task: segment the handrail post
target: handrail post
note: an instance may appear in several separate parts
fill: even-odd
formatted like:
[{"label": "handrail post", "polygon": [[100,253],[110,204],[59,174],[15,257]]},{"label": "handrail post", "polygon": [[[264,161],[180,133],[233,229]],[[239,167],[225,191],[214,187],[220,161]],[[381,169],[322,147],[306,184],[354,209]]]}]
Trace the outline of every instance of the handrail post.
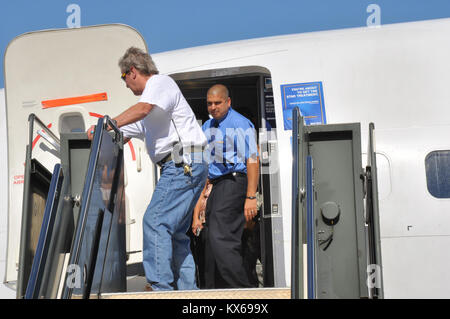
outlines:
[{"label": "handrail post", "polygon": [[[44,135],[39,132],[37,133],[41,136],[54,147],[56,148],[59,153],[60,149],[60,140],[42,121],[33,113],[31,113],[28,118],[29,124],[29,138],[30,152],[30,156],[31,158],[32,151],[32,147],[34,131],[34,123],[36,122],[42,129],[42,130],[47,136]],[[49,140],[48,137],[50,137],[56,144]]]},{"label": "handrail post", "polygon": [[291,299],[303,299],[303,219],[301,215],[302,210],[300,208],[300,196],[299,191],[300,187],[299,182],[299,164],[300,160],[299,155],[299,145],[298,141],[299,133],[299,112],[298,108],[294,108],[292,114],[292,122],[293,126],[292,139],[293,156],[292,171],[292,225],[291,268]]}]

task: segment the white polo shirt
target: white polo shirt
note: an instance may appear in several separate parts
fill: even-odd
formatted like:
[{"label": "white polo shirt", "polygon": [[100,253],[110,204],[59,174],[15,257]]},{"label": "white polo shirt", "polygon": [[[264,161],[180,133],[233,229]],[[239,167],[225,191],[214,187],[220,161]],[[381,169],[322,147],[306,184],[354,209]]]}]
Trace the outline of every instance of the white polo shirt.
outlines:
[{"label": "white polo shirt", "polygon": [[[183,146],[205,146],[207,142],[206,138],[199,124],[198,124],[194,114],[175,81],[171,77],[164,75],[154,75],[149,78],[139,101],[151,104],[154,106],[150,112],[144,119],[120,128],[124,136],[130,138],[137,137],[145,140],[148,154],[154,163],[158,162],[171,152],[175,143],[179,142],[178,132]],[[176,129],[172,123],[175,123]]]}]

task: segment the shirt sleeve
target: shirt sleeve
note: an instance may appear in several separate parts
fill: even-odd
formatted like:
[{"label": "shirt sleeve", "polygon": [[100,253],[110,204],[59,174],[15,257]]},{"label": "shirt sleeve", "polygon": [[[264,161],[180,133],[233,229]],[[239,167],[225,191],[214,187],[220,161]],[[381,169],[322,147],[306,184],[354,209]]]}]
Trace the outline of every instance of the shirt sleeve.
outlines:
[{"label": "shirt sleeve", "polygon": [[170,81],[170,79],[157,77],[154,81],[149,80],[140,98],[139,102],[147,103],[153,105],[155,105],[167,112],[171,112],[176,104],[176,100],[178,97],[178,92],[174,89],[173,85]]},{"label": "shirt sleeve", "polygon": [[120,128],[124,136],[124,137],[131,138],[138,138],[143,140],[144,138],[144,133],[140,121],[133,123],[124,126]]}]

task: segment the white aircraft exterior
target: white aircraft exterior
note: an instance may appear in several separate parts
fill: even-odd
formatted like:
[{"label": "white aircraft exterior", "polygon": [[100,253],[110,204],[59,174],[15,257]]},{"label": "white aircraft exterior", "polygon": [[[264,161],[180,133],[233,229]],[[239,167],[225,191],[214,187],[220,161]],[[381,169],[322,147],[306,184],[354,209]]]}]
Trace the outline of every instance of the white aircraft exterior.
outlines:
[{"label": "white aircraft exterior", "polygon": [[[152,55],[161,73],[170,75],[181,81],[208,75],[214,80],[235,78],[257,73],[270,77],[273,94],[279,175],[282,242],[283,251],[276,267],[283,267],[283,278],[276,278],[276,285],[290,285],[291,226],[292,130],[285,129],[284,117],[286,93],[283,87],[296,84],[321,83],[326,124],[361,122],[362,151],[367,149],[368,124],[375,123],[376,148],[378,165],[380,221],[384,298],[449,298],[450,269],[450,255],[447,251],[450,241],[450,198],[436,198],[427,187],[426,163],[429,155],[450,150],[450,91],[447,87],[450,82],[450,43],[447,38],[450,31],[450,18],[428,21],[281,36],[217,44],[160,53]],[[13,284],[17,277],[16,265],[18,256],[22,192],[20,180],[22,175],[27,132],[27,115],[35,112],[46,124],[53,123],[52,130],[58,134],[64,113],[78,114],[84,119],[84,129],[96,123],[97,118],[92,113],[114,116],[137,100],[120,80],[117,62],[129,42],[146,50],[146,44],[133,29],[123,26],[109,26],[108,36],[100,36],[107,26],[58,31],[55,36],[64,38],[67,32],[85,32],[90,36],[81,40],[102,39],[98,45],[100,52],[90,51],[88,55],[77,58],[72,65],[59,62],[57,56],[53,57],[57,66],[65,65],[61,86],[40,92],[38,83],[30,85],[39,78],[44,82],[62,70],[50,69],[48,74],[30,75],[31,79],[16,77],[6,78],[6,88],[20,85],[23,93],[7,96],[7,103],[14,103],[18,106],[7,105],[7,119],[8,145],[4,139],[5,124],[2,115],[2,141],[1,160],[8,153],[8,176],[1,175],[2,221],[8,210],[8,238],[5,283]],[[133,141],[133,148],[125,147],[127,218],[127,248],[130,252],[142,250],[141,218],[151,194],[155,174],[141,141]],[[40,102],[46,99],[79,96],[87,93],[107,92],[109,101],[43,110]],[[89,74],[88,69],[80,70],[77,63],[87,58],[92,65],[105,58],[110,66],[103,75]],[[6,64],[5,73],[21,59],[14,60],[14,55],[23,52],[22,42],[14,40],[7,49],[6,58],[11,58],[11,65]],[[103,55],[112,36],[128,40],[119,54]],[[36,153],[50,170],[58,159],[43,148],[36,147]],[[48,33],[22,35],[35,39],[36,46]],[[4,246],[6,227],[1,223],[1,242]],[[140,261],[141,253],[130,254],[132,261]],[[3,247],[0,261],[5,261]],[[268,119],[260,116],[261,123]],[[66,79],[77,78],[73,83]],[[9,198],[7,207],[4,198]],[[36,61],[41,58],[38,51]]]},{"label": "white aircraft exterior", "polygon": [[[3,280],[5,276],[7,233],[7,213],[8,209],[7,192],[7,171],[3,169],[0,172],[0,240],[0,275]],[[6,144],[7,146],[6,131],[6,124],[5,103],[4,90],[3,87],[0,91],[0,144],[2,148],[2,151],[0,155],[0,167],[7,167],[7,151]],[[2,281],[0,284],[0,299],[15,298],[15,290],[5,286]]]}]

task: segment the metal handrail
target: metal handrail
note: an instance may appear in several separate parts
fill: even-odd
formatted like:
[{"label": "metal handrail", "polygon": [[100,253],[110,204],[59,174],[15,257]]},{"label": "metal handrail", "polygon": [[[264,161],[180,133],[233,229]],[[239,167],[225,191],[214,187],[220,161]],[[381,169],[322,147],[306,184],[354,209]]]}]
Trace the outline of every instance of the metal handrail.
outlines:
[{"label": "metal handrail", "polygon": [[292,134],[293,161],[292,168],[292,218],[291,222],[292,224],[291,237],[292,235],[291,248],[291,299],[299,299],[303,298],[302,287],[303,278],[302,255],[302,241],[299,230],[299,223],[301,222],[299,202],[299,171],[298,164],[299,158],[298,135],[298,122],[299,112],[298,108],[294,108],[292,114],[293,133]]},{"label": "metal handrail", "polygon": [[[29,116],[28,120],[29,124],[29,145],[32,145],[33,141],[34,131],[34,123],[37,123],[42,129],[42,130],[45,134],[40,133],[38,130],[37,134],[41,136],[48,142],[57,149],[58,153],[60,150],[60,140],[42,121],[33,113],[32,112]],[[48,136],[54,140],[57,144],[56,145],[50,141],[49,142]],[[30,148],[30,158],[32,153],[32,148]]]}]

